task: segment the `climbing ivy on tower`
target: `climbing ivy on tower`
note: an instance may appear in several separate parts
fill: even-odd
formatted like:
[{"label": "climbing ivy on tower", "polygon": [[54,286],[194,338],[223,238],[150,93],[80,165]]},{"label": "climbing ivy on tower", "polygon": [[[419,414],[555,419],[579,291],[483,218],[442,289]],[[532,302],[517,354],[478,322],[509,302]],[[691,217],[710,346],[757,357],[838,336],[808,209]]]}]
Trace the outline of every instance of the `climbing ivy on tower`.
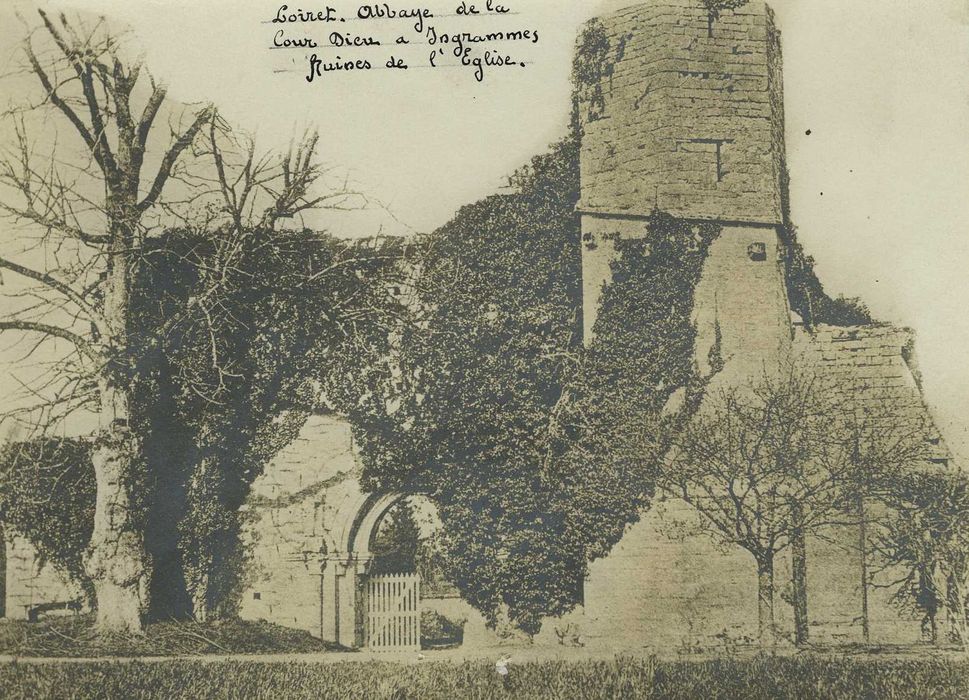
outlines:
[{"label": "climbing ivy on tower", "polygon": [[706,378],[700,375],[695,358],[696,331],[692,318],[695,292],[711,242],[720,234],[719,224],[694,224],[655,210],[646,221],[644,237],[614,240],[618,256],[612,264],[612,280],[604,289],[591,343],[583,354],[580,369],[570,385],[571,402],[563,412],[563,444],[558,465],[559,480],[570,504],[569,531],[583,550],[585,563],[606,555],[631,523],[636,522],[649,505],[660,463],[676,433],[697,407]]},{"label": "climbing ivy on tower", "polygon": [[581,346],[581,256],[579,222],[574,210],[579,195],[578,138],[572,135],[513,177],[518,194],[496,195],[461,209],[453,220],[427,238],[415,288],[415,319],[401,328],[398,379],[349,413],[365,464],[364,478],[368,488],[427,494],[437,505],[442,524],[441,541],[450,578],[465,598],[499,628],[508,624],[534,634],[545,616],[561,616],[582,600],[582,584],[589,561],[605,555],[648,505],[659,460],[674,429],[694,404],[702,383],[694,366],[693,294],[709,244],[720,230],[714,225],[697,226],[656,211],[648,220],[645,240],[616,242],[620,255],[613,268],[614,282],[605,289],[596,341],[588,350]]}]

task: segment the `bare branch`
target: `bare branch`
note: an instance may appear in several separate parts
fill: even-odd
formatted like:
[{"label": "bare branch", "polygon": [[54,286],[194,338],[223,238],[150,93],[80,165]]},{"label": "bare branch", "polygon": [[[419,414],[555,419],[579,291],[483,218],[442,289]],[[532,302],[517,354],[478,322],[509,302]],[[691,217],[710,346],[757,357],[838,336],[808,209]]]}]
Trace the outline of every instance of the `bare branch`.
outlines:
[{"label": "bare branch", "polygon": [[0,258],[0,268],[8,269],[20,275],[41,283],[65,296],[76,304],[87,313],[91,321],[101,327],[104,323],[103,317],[86,301],[82,295],[67,284],[53,277],[50,273],[40,272],[31,269],[4,258]]},{"label": "bare branch", "polygon": [[27,321],[0,321],[0,331],[11,330],[42,333],[50,336],[67,340],[74,344],[77,349],[92,359],[98,360],[99,356],[97,351],[90,342],[78,335],[63,328],[43,323]]},{"label": "bare branch", "polygon": [[156,202],[164,187],[180,154],[191,144],[205,123],[212,119],[215,113],[214,108],[206,107],[197,114],[195,119],[189,127],[172,145],[166,153],[159,168],[149,192],[137,206],[138,212],[143,212],[150,208]]},{"label": "bare branch", "polygon": [[166,88],[160,86],[156,86],[152,79],[152,93],[144,109],[138,125],[136,134],[139,147],[143,152],[146,147],[150,131],[160,107],[166,98],[167,92]]},{"label": "bare branch", "polygon": [[[114,156],[108,144],[103,117],[103,110],[94,91],[92,63],[93,59],[82,60],[83,48],[76,34],[72,36],[75,44],[71,46],[42,9],[37,10],[55,43],[74,69],[80,81],[91,121],[91,129],[78,129],[90,149],[107,177],[114,182],[117,178],[118,170]],[[51,96],[53,102],[55,97],[63,104],[58,95],[48,87],[49,81],[33,55],[28,41],[27,48],[34,69]],[[76,127],[83,123],[73,110],[69,114],[62,106],[62,111],[74,122]],[[60,17],[63,26],[70,32],[70,26],[62,13]]]}]

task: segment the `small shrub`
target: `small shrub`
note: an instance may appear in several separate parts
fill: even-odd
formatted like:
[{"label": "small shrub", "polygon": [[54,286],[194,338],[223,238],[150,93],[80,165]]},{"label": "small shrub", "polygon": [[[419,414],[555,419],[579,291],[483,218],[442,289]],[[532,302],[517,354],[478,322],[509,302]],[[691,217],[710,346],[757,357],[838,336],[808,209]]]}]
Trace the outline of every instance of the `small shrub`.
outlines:
[{"label": "small shrub", "polygon": [[463,641],[465,620],[453,620],[433,610],[424,609],[421,616],[421,642],[423,648],[446,648],[460,645]]}]

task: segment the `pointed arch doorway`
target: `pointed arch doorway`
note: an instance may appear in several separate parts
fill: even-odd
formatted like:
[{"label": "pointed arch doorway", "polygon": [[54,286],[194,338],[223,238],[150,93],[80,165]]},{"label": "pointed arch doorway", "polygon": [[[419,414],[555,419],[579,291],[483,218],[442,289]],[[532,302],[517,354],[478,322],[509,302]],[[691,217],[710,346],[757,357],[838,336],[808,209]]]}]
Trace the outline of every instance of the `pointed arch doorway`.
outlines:
[{"label": "pointed arch doorway", "polygon": [[377,545],[377,534],[389,513],[410,498],[423,498],[400,493],[367,494],[342,508],[334,539],[335,548],[327,553],[324,561],[321,596],[321,635],[349,648],[366,648],[376,651],[411,651],[420,649],[421,637],[420,577],[411,561],[410,567],[379,566],[381,553]]}]

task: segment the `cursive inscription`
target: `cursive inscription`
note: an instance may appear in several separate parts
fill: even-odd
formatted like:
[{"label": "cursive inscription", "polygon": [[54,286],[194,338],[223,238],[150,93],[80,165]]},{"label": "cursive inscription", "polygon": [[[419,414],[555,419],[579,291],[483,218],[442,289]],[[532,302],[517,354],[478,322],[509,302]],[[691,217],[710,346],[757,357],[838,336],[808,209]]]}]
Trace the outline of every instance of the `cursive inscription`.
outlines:
[{"label": "cursive inscription", "polygon": [[[489,75],[527,68],[533,61],[540,39],[540,29],[529,25],[509,0],[428,0],[428,5],[390,2],[352,4],[331,0],[333,6],[295,7],[285,4],[274,6],[275,13],[267,20],[274,26],[270,46],[286,56],[286,66],[298,64],[299,59],[292,59],[290,52],[303,52],[305,63],[304,80],[308,84],[325,83],[324,78],[349,75],[362,75],[374,70],[401,72],[413,67],[433,68],[430,73],[419,71],[418,75],[428,75],[443,69],[465,70],[478,82],[483,82]],[[295,70],[288,67],[275,72],[287,73]],[[332,25],[324,30],[319,23]]]}]

